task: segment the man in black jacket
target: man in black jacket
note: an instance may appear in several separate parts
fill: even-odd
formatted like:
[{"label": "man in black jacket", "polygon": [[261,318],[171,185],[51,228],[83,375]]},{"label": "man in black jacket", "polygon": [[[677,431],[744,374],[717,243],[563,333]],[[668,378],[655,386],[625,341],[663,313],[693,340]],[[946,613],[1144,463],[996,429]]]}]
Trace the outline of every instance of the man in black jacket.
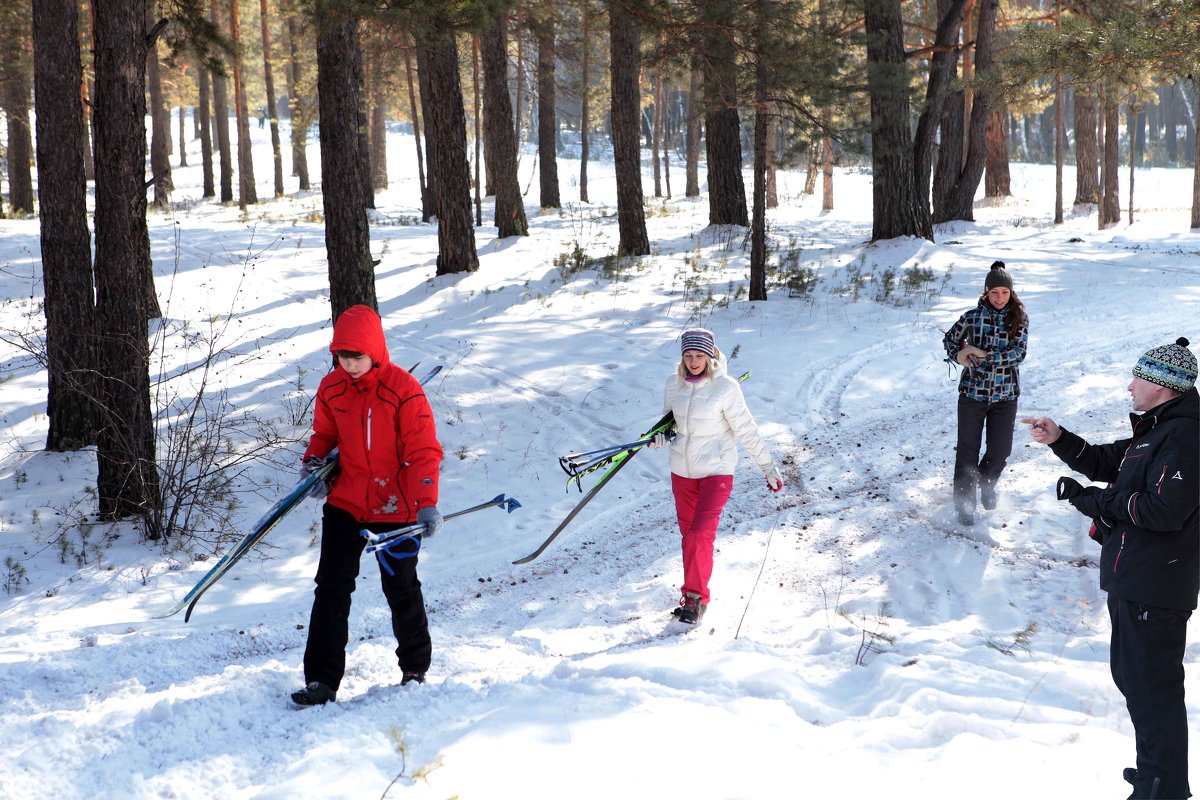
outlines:
[{"label": "man in black jacket", "polygon": [[1107,592],[1111,624],[1110,667],[1115,684],[1125,697],[1136,737],[1137,767],[1124,770],[1125,778],[1134,786],[1131,798],[1189,798],[1187,738],[1183,659],[1186,641],[1186,625],[1200,593],[1200,402],[1196,389],[1197,360],[1187,348],[1188,340],[1181,337],[1176,343],[1152,349],[1138,360],[1129,388],[1133,405],[1131,438],[1094,446],[1047,418],[1024,419],[1034,440],[1045,444],[1072,469],[1095,481],[1107,482],[1109,487],[1083,486],[1069,476],[1058,480],[1058,496],[1094,521],[1090,536],[1101,543],[1100,587]]}]

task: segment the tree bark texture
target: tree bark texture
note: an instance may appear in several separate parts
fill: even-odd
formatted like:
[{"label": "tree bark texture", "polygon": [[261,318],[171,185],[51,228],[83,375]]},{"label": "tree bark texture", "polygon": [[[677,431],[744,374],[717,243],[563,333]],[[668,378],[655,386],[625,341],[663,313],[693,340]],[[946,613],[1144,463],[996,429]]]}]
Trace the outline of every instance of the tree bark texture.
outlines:
[{"label": "tree bark texture", "polygon": [[369,138],[371,151],[370,164],[372,189],[378,191],[386,190],[389,181],[386,154],[387,132],[386,127],[387,109],[382,97],[376,99],[371,108],[371,134]]},{"label": "tree bark texture", "polygon": [[592,12],[590,0],[584,0],[581,11],[581,52],[581,85],[580,158],[580,176],[579,180],[580,202],[589,203],[588,190],[588,165],[590,153],[590,141],[589,134],[591,122],[590,117],[590,42],[589,38]]},{"label": "tree bark texture", "polygon": [[[957,179],[947,193],[947,203],[944,217],[935,214],[934,222],[953,220],[972,221],[974,197],[978,189],[986,164],[986,131],[991,118],[992,100],[991,92],[981,88],[974,93],[970,109],[970,121],[967,130],[965,161]],[[993,47],[998,0],[979,0],[973,73],[977,75],[985,75],[990,72],[994,60]]]},{"label": "tree bark texture", "polygon": [[942,110],[946,97],[951,94],[960,94],[951,90],[951,83],[957,76],[958,51],[957,47],[964,13],[969,0],[939,0],[937,4],[939,20],[935,34],[924,106],[920,115],[914,137],[914,169],[917,196],[923,204],[928,205],[930,194],[930,177],[934,145],[934,135],[943,118]]},{"label": "tree bark texture", "polygon": [[239,192],[238,199],[239,207],[244,210],[250,205],[258,203],[254,175],[247,103],[244,76],[244,66],[241,43],[240,14],[239,0],[229,0],[230,22],[230,36],[233,48],[232,60],[234,83],[235,111],[237,130],[237,157],[239,180]]},{"label": "tree bark texture", "polygon": [[[225,204],[233,201],[232,177],[233,170],[229,124],[228,89],[227,77],[224,71],[214,71],[212,75],[213,89],[213,102],[214,122],[216,127],[217,147],[220,158],[220,201]],[[210,10],[210,21],[218,30],[222,29],[222,15],[220,11],[220,0],[212,3]],[[224,59],[219,51],[213,54],[225,70]]]},{"label": "tree bark texture", "polygon": [[430,105],[433,112],[433,133],[438,181],[438,203],[437,207],[439,252],[436,271],[437,275],[478,271],[479,265],[475,242],[470,189],[469,166],[466,149],[466,128],[457,50],[453,33],[448,30],[437,31],[428,44],[429,83],[432,95]]},{"label": "tree bark texture", "polygon": [[685,197],[698,197],[700,193],[698,175],[700,128],[701,124],[702,94],[700,71],[694,63],[689,76],[688,111],[685,129],[686,142],[685,167]]},{"label": "tree bark texture", "polygon": [[496,24],[481,34],[481,56],[484,79],[483,115],[486,128],[485,139],[489,142],[491,171],[495,198],[494,220],[499,238],[528,235],[528,226],[518,180],[514,123],[508,85],[507,72],[506,17],[501,15]]},{"label": "tree bark texture", "polygon": [[298,177],[300,191],[307,191],[311,189],[307,158],[307,132],[310,121],[310,114],[301,95],[300,40],[300,23],[296,15],[290,15],[287,20],[289,57],[288,77],[289,97],[289,112],[291,132],[292,174]]},{"label": "tree bark texture", "polygon": [[906,236],[917,236],[932,240],[932,229],[927,204],[917,195],[914,171],[914,148],[909,126],[910,109],[906,91],[908,73],[904,63],[902,23],[899,0],[865,0],[865,29],[867,37],[868,76],[872,133],[873,207],[872,241]]},{"label": "tree bark texture", "polygon": [[358,152],[361,145],[358,129],[358,116],[361,67],[356,19],[339,16],[326,8],[326,15],[320,19],[317,36],[318,85],[322,187],[332,320],[336,321],[342,312],[353,305],[362,304],[377,308],[373,260],[370,251],[370,235],[363,195],[362,160]]},{"label": "tree bark texture", "polygon": [[272,41],[270,33],[268,0],[260,0],[260,13],[264,68],[264,79],[273,157],[274,196],[278,198],[284,196],[283,169],[276,94],[273,69],[271,61]]},{"label": "tree bark texture", "polygon": [[[768,146],[769,127],[768,116],[767,86],[768,68],[760,49],[756,57],[755,80],[755,99],[753,173],[752,199],[753,205],[753,217],[751,227],[751,247],[749,301],[767,301],[766,282],[766,225]],[[768,0],[758,0],[759,35],[762,35],[762,21],[765,16],[764,8]]]},{"label": "tree bark texture", "polygon": [[1074,113],[1075,162],[1076,168],[1076,190],[1074,205],[1089,204],[1100,204],[1100,186],[1098,176],[1097,107],[1095,95],[1078,87],[1075,92]]},{"label": "tree bark texture", "polygon": [[202,166],[202,198],[215,197],[215,189],[213,165],[211,106],[211,79],[209,71],[204,65],[202,59],[196,58],[196,68],[199,98],[198,119],[200,131]]},{"label": "tree bark texture", "polygon": [[1098,223],[1100,228],[1120,221],[1119,184],[1119,107],[1114,89],[1106,87],[1104,93],[1104,139],[1103,160],[1101,173],[1102,195]]},{"label": "tree bark texture", "polygon": [[1006,197],[1011,195],[1011,181],[1007,149],[1006,123],[1007,119],[1007,109],[1005,104],[993,110],[988,121],[986,139],[985,197]]},{"label": "tree bark texture", "polygon": [[412,68],[412,53],[413,49],[411,37],[406,33],[403,37],[404,56],[407,88],[413,128],[418,174],[419,188],[422,200],[422,208],[426,207],[424,199],[427,193],[426,178],[422,140],[421,112],[418,106],[414,89],[414,80]]},{"label": "tree bark texture", "polygon": [[[106,519],[148,514],[158,501],[158,481],[155,460],[155,439],[149,392],[146,292],[129,290],[143,285],[151,269],[145,193],[146,117],[145,80],[147,53],[144,6],[124,0],[93,0],[96,84],[94,117],[96,160],[95,256],[98,408],[102,410],[98,440],[98,482],[99,514]],[[151,539],[160,533],[150,530]]]},{"label": "tree bark texture", "polygon": [[[170,205],[170,193],[173,187],[169,160],[170,118],[164,102],[157,37],[149,44],[146,69],[150,109],[151,129],[150,164],[153,183],[153,208],[164,209]],[[152,29],[156,25],[153,3],[146,3],[146,30]]]},{"label": "tree bark texture", "polygon": [[557,136],[555,75],[555,32],[553,0],[547,0],[544,6],[545,16],[536,23],[536,34],[538,50],[537,72],[538,92],[538,135],[540,206],[544,208],[559,208],[561,204],[557,168],[556,144]]},{"label": "tree bark texture", "polygon": [[87,218],[84,152],[70,143],[83,141],[84,116],[79,92],[82,76],[78,37],[76,0],[34,0],[32,6],[37,138],[37,160],[48,383],[47,416],[50,424],[45,449],[53,451],[76,450],[97,442],[94,373],[94,334],[95,312],[90,231]]},{"label": "tree bark texture", "polygon": [[728,0],[702,3],[701,21],[704,25],[702,39],[706,142],[709,197],[709,223],[717,225],[735,224],[749,226],[742,169],[741,135],[737,93],[737,52],[732,30],[723,22],[737,15]]},{"label": "tree bark texture", "polygon": [[421,105],[421,114],[426,132],[425,141],[425,160],[427,167],[426,190],[422,198],[422,220],[427,221],[438,213],[438,166],[436,158],[436,144],[434,132],[434,111],[431,98],[433,93],[429,78],[430,71],[428,45],[423,41],[417,41],[416,48],[418,82]]},{"label": "tree bark texture", "polygon": [[646,228],[641,179],[640,148],[640,98],[638,82],[641,61],[639,24],[632,13],[636,0],[610,0],[610,80],[612,139],[616,175],[619,237],[618,254],[628,256],[649,254],[650,250]]},{"label": "tree bark texture", "polygon": [[[27,40],[30,34],[27,21],[21,20],[21,27],[0,31],[0,100],[5,112],[7,132],[7,175],[9,182],[9,200],[13,214],[32,214],[34,210],[34,197],[32,175],[33,141],[29,123],[30,114],[32,78],[25,50]],[[76,88],[71,95],[78,95]]]}]

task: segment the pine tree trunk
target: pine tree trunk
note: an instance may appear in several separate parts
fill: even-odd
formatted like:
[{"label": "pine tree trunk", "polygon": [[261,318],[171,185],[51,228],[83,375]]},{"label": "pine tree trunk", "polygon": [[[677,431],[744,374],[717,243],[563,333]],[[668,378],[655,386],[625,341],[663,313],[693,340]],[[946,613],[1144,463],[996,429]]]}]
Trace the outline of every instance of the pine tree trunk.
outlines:
[{"label": "pine tree trunk", "polygon": [[1200,136],[1193,136],[1193,196],[1192,201],[1190,226],[1192,230],[1200,229]]},{"label": "pine tree trunk", "polygon": [[430,70],[428,44],[421,40],[416,46],[418,77],[423,122],[426,133],[425,140],[425,150],[427,170],[426,192],[422,199],[422,220],[426,222],[432,217],[436,216],[439,202],[438,193],[438,166],[436,155],[436,145],[433,119],[434,111],[431,98],[433,93],[429,79]]},{"label": "pine tree trunk", "polygon": [[387,137],[387,111],[383,98],[377,98],[371,109],[371,121],[369,138],[371,151],[370,163],[372,188],[376,191],[382,191],[387,189],[389,181],[386,153]]},{"label": "pine tree trunk", "polygon": [[477,34],[471,34],[472,58],[472,83],[473,105],[474,178],[475,227],[482,227],[481,144],[481,119],[482,115],[481,102],[480,55],[479,38]]},{"label": "pine tree trunk", "polygon": [[641,58],[640,45],[640,28],[637,17],[631,11],[640,10],[639,0],[613,0],[610,4],[610,77],[612,134],[617,190],[619,240],[618,253],[625,256],[648,255],[650,251],[646,228],[641,179],[640,146],[640,96],[638,82]]},{"label": "pine tree trunk", "polygon": [[662,133],[662,68],[660,64],[656,71],[653,93],[654,110],[652,115],[651,136],[651,143],[652,173],[654,189],[654,196],[658,198],[662,197],[662,184],[660,154],[659,145]]},{"label": "pine tree trunk", "polygon": [[706,106],[705,118],[709,197],[709,224],[749,226],[742,169],[741,134],[738,110],[736,66],[737,53],[732,30],[722,23],[737,16],[731,3],[726,0],[714,0],[702,4],[701,21],[706,26],[701,36],[706,57],[703,75]]},{"label": "pine tree trunk", "polygon": [[[98,444],[98,503],[101,519],[146,516],[159,503],[154,428],[150,405],[146,294],[129,288],[143,285],[151,267],[144,181],[146,152],[145,97],[147,50],[144,7],[126,0],[93,0],[96,87],[94,115],[96,154],[95,254],[98,408],[102,410]],[[161,531],[147,530],[149,538],[159,538]]]},{"label": "pine tree trunk", "polygon": [[74,451],[97,442],[94,372],[94,336],[95,314],[90,232],[88,226],[83,151],[73,147],[58,148],[55,143],[83,139],[84,117],[78,89],[83,78],[78,43],[76,0],[34,0],[32,5],[38,177],[48,385],[46,413],[50,424],[45,449],[53,451]]},{"label": "pine tree trunk", "polygon": [[29,125],[32,79],[24,53],[29,35],[27,18],[21,20],[20,27],[0,31],[0,92],[5,113],[7,132],[7,171],[10,205],[14,215],[32,214],[34,210],[34,199],[32,175],[33,141]]},{"label": "pine tree trunk", "polygon": [[910,108],[906,92],[908,73],[904,63],[902,23],[899,0],[865,0],[865,28],[868,39],[867,52],[872,134],[873,214],[872,241],[907,236],[933,238],[927,203],[916,192],[913,141],[909,126]]},{"label": "pine tree trunk", "polygon": [[555,76],[555,26],[553,17],[554,9],[553,0],[545,0],[543,7],[544,16],[535,24],[538,50],[537,72],[538,90],[538,137],[540,204],[541,208],[559,208],[561,204],[557,170],[556,142],[557,134]]},{"label": "pine tree trunk", "polygon": [[937,151],[937,159],[933,178],[931,198],[933,219],[942,219],[948,215],[949,194],[958,176],[963,161],[965,97],[963,91],[956,91],[949,95],[943,102],[940,126],[940,144]]},{"label": "pine tree trunk", "polygon": [[987,123],[986,139],[985,197],[1005,197],[1011,195],[1011,182],[1007,149],[1006,125],[1007,113],[1006,103],[993,110]]},{"label": "pine tree trunk", "polygon": [[581,52],[581,101],[580,142],[580,202],[589,203],[587,173],[589,157],[590,105],[590,30],[592,9],[590,0],[583,0],[581,12]]},{"label": "pine tree trunk", "polygon": [[[749,301],[767,301],[766,282],[766,218],[768,127],[767,74],[768,68],[760,49],[755,65],[755,92],[753,184],[752,188],[753,216],[751,227],[751,244]],[[759,36],[764,26],[766,0],[756,0]]]},{"label": "pine tree trunk", "polygon": [[[970,111],[970,122],[967,128],[966,151],[964,163],[953,186],[947,192],[946,213],[944,217],[935,214],[934,223],[951,220],[973,221],[973,201],[984,172],[986,160],[986,134],[992,108],[992,94],[985,88],[981,88],[974,93]],[[974,74],[988,74],[994,61],[993,47],[998,0],[981,0],[978,5],[975,54],[973,69]]]},{"label": "pine tree trunk", "polygon": [[466,130],[456,42],[448,25],[437,25],[428,42],[429,83],[432,95],[430,106],[433,111],[433,129],[431,138],[435,141],[436,170],[438,177],[438,240],[439,248],[436,271],[438,275],[477,271],[479,266],[472,219],[469,170],[466,148]]},{"label": "pine tree trunk", "polygon": [[702,100],[701,95],[701,82],[699,69],[693,64],[690,74],[688,101],[688,113],[685,129],[686,142],[685,167],[685,197],[698,197],[700,193],[698,177],[699,151]]},{"label": "pine tree trunk", "polygon": [[202,197],[207,198],[215,196],[211,122],[210,112],[211,104],[211,84],[210,73],[199,57],[195,63],[199,95],[198,118],[200,133],[202,164]]},{"label": "pine tree trunk", "polygon": [[1100,184],[1098,178],[1097,112],[1095,95],[1080,87],[1076,89],[1074,107],[1074,125],[1076,180],[1076,190],[1074,205],[1099,204],[1100,198]]},{"label": "pine tree trunk", "polygon": [[363,183],[358,118],[361,64],[356,19],[339,15],[334,9],[337,0],[321,0],[319,7],[323,12],[317,33],[319,124],[323,202],[332,317],[334,321],[349,307],[360,303],[377,309],[373,261],[371,256],[369,228],[362,191]]},{"label": "pine tree trunk", "polygon": [[1106,87],[1104,91],[1104,144],[1102,168],[1102,192],[1101,205],[1098,223],[1101,229],[1120,220],[1119,187],[1119,108],[1113,87]]},{"label": "pine tree trunk", "polygon": [[[220,157],[220,201],[225,204],[233,201],[232,177],[233,171],[229,125],[228,88],[226,75],[214,71],[212,75],[213,87],[213,107],[218,149]],[[210,21],[217,30],[222,30],[222,15],[220,11],[221,2],[217,0],[210,6]],[[218,50],[213,53],[215,59],[223,61],[223,57]]]},{"label": "pine tree trunk", "polygon": [[185,115],[186,106],[179,105],[178,124],[179,149],[180,159],[180,166],[183,167],[187,166],[186,147],[186,113]]},{"label": "pine tree trunk", "polygon": [[252,157],[252,144],[250,138],[249,123],[240,35],[240,13],[239,0],[228,0],[230,15],[230,37],[233,47],[232,60],[234,84],[235,111],[237,130],[237,158],[239,178],[239,193],[238,198],[239,208],[245,210],[249,205],[258,203]]},{"label": "pine tree trunk", "polygon": [[930,177],[934,148],[934,133],[944,120],[943,107],[947,97],[961,96],[961,92],[950,92],[950,86],[957,76],[958,54],[957,46],[968,0],[937,0],[938,26],[935,32],[924,106],[914,136],[914,172],[918,201],[928,207],[930,194]]},{"label": "pine tree trunk", "polygon": [[[92,123],[91,119],[92,99],[92,80],[93,70],[89,69],[85,70],[79,87],[79,93],[83,103],[83,137],[81,145],[84,161],[84,175],[86,181],[93,182],[95,178],[94,165],[94,157],[92,145]],[[92,52],[94,48],[92,35],[91,8],[89,3],[87,14],[80,15],[78,26],[80,31],[81,45],[86,52]]]},{"label": "pine tree trunk", "polygon": [[1132,225],[1134,221],[1134,190],[1135,168],[1139,161],[1137,143],[1140,124],[1144,117],[1136,103],[1130,103],[1128,117],[1128,136],[1130,144],[1129,182],[1128,195],[1128,209],[1127,216],[1128,224]]},{"label": "pine tree trunk", "polygon": [[778,207],[777,171],[776,156],[776,141],[778,137],[778,124],[776,116],[770,115],[767,121],[766,140],[765,144],[766,150],[766,205],[768,209]]},{"label": "pine tree trunk", "polygon": [[300,22],[295,15],[289,15],[287,21],[289,45],[289,111],[291,134],[290,138],[293,170],[293,175],[298,177],[300,191],[310,191],[311,185],[307,160],[307,131],[310,120],[300,93],[301,73],[299,59]]},{"label": "pine tree trunk", "polygon": [[[173,187],[169,159],[170,120],[169,113],[165,107],[159,67],[157,36],[154,36],[149,45],[146,70],[150,108],[151,128],[150,163],[153,185],[153,209],[166,209],[170,203],[170,193]],[[146,4],[146,29],[149,30],[156,25],[153,4]]]},{"label": "pine tree trunk", "polygon": [[272,41],[268,22],[269,18],[268,0],[260,0],[260,13],[264,68],[264,78],[273,156],[274,197],[284,196],[283,169],[277,103],[272,64]]},{"label": "pine tree trunk", "polygon": [[427,193],[426,177],[422,144],[422,136],[421,115],[416,98],[412,68],[412,56],[413,44],[410,36],[406,32],[402,38],[402,45],[404,49],[404,57],[407,87],[412,121],[418,171],[419,188],[422,201],[422,208],[426,206],[425,198]]},{"label": "pine tree trunk", "polygon": [[481,55],[484,80],[484,122],[491,155],[490,159],[495,201],[494,219],[498,238],[528,235],[528,226],[518,180],[514,125],[508,87],[507,71],[508,67],[506,38],[507,18],[502,14],[494,25],[481,34]]}]

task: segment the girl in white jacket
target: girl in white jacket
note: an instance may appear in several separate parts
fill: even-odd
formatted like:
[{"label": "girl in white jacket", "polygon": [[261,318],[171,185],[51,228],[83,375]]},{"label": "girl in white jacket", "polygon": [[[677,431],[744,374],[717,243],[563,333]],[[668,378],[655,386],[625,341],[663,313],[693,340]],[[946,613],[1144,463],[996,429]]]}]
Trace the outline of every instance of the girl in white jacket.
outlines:
[{"label": "girl in white jacket", "polygon": [[[720,517],[731,492],[739,444],[747,450],[762,471],[772,493],[782,490],[783,480],[747,406],[738,382],[726,374],[725,364],[711,331],[702,328],[685,331],[681,340],[682,357],[677,372],[666,382],[664,410],[674,412],[675,427],[669,450],[672,485],[681,535],[684,573],[680,605],[672,612],[684,623],[695,624],[703,617],[709,601],[708,585],[712,570],[715,536]],[[649,447],[663,447],[668,438],[659,433]]]}]

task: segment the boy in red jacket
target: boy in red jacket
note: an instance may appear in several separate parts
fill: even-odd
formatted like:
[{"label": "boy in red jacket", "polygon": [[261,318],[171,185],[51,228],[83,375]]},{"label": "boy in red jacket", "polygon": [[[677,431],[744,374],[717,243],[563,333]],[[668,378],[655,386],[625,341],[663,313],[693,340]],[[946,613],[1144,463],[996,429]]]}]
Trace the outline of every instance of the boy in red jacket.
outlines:
[{"label": "boy in red jacket", "polygon": [[[418,381],[403,369],[391,364],[379,315],[366,305],[355,305],[338,316],[330,349],[339,364],[318,385],[312,437],[302,460],[306,474],[320,467],[336,447],[339,465],[324,506],[321,550],[304,663],[306,687],[292,694],[292,700],[299,706],[319,705],[334,700],[344,672],[350,606],[361,555],[367,541],[359,532],[386,533],[416,522],[426,524],[422,537],[429,538],[443,523],[437,507],[439,467],[443,456],[429,404]],[[416,567],[420,538],[412,540],[411,550],[389,554],[386,566],[381,560],[381,582],[391,613],[403,683],[424,682],[431,658],[431,639]]]}]

